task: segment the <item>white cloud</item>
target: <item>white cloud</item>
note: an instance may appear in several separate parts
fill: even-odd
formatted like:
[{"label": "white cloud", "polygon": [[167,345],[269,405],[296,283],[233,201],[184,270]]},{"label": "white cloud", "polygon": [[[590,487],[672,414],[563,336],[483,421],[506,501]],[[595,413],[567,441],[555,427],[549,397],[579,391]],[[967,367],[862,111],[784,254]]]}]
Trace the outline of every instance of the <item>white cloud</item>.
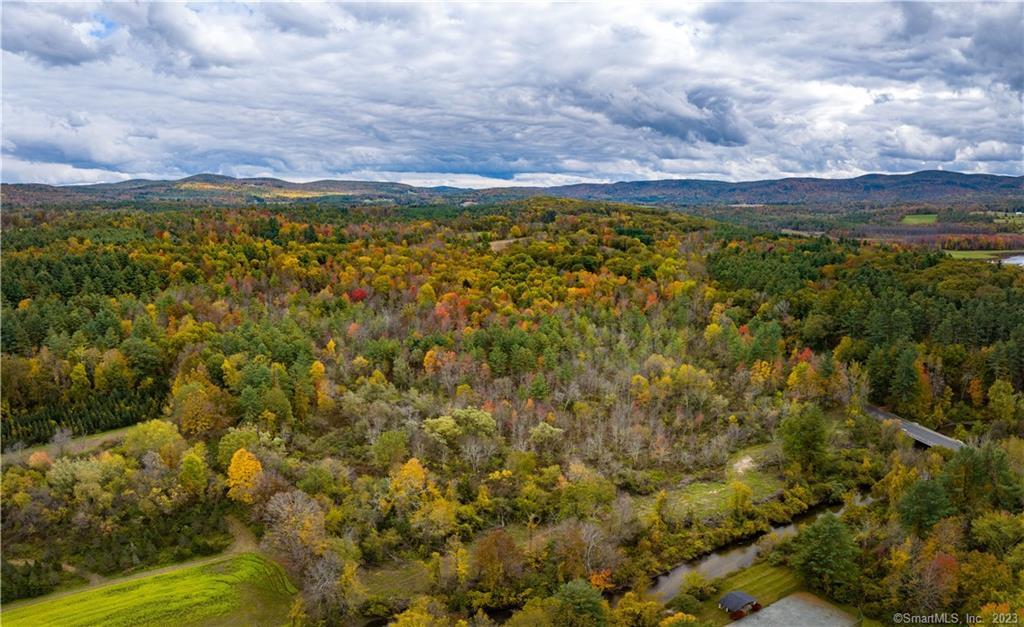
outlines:
[{"label": "white cloud", "polygon": [[152,175],[170,177],[206,171],[238,175],[266,174],[300,180],[334,177],[475,186],[683,177],[745,179],[795,175],[832,175],[942,167],[1020,174],[1024,134],[1020,79],[1024,22],[1020,5],[744,4],[681,6],[630,4],[573,5],[457,4],[31,4],[3,3],[3,72],[5,181],[80,182],[88,177]]},{"label": "white cloud", "polygon": [[26,162],[16,158],[4,156],[0,161],[0,174],[4,181],[27,181],[46,184],[83,184],[116,182],[136,178],[146,178],[133,176],[126,173],[92,168],[80,168],[62,163]]}]

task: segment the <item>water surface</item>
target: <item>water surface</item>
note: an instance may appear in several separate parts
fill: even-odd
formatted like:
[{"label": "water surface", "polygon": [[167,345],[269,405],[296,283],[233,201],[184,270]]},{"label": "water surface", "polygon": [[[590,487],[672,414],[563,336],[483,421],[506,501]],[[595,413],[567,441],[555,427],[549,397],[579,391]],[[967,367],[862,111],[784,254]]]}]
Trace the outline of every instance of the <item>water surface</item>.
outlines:
[{"label": "water surface", "polygon": [[[785,538],[795,535],[798,529],[812,522],[825,513],[830,512],[840,515],[846,506],[838,504],[814,509],[796,518],[791,523],[773,526],[770,532],[728,547],[713,552],[701,558],[681,564],[655,579],[646,592],[662,603],[666,603],[676,596],[686,574],[695,571],[700,572],[706,579],[711,580],[723,577],[743,569],[753,564],[759,554],[758,540],[769,533],[773,534],[778,538]],[[870,502],[870,497],[856,496],[854,503],[860,505]]]}]

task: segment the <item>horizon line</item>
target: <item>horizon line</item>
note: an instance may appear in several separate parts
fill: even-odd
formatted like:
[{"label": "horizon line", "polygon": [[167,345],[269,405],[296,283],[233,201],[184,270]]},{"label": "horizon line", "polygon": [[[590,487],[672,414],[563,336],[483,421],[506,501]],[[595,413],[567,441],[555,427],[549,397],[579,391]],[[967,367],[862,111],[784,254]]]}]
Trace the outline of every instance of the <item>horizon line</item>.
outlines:
[{"label": "horizon line", "polygon": [[[21,186],[35,185],[58,188],[90,187],[104,185],[115,185],[136,182],[143,183],[176,183],[199,177],[216,177],[238,181],[256,181],[260,180],[275,181],[296,185],[307,185],[319,183],[358,183],[402,185],[418,189],[435,189],[442,188],[480,191],[494,189],[549,189],[588,185],[600,185],[605,186],[626,183],[646,183],[692,181],[710,183],[740,184],[794,180],[807,180],[830,181],[852,180],[870,176],[910,176],[931,173],[949,174],[967,176],[987,176],[1014,179],[1024,178],[1024,174],[1003,174],[936,169],[899,172],[865,172],[861,174],[844,176],[810,175],[794,175],[769,178],[731,180],[722,178],[680,177],[580,181],[552,184],[518,183],[510,179],[508,185],[467,186],[447,184],[437,184],[431,185],[410,183],[384,178],[312,178],[308,180],[294,180],[273,175],[235,176],[210,172],[199,172],[175,178],[151,178],[146,176],[107,181],[74,183],[10,182],[0,181],[2,185]],[[472,173],[443,173],[452,176],[482,176]],[[435,173],[411,173],[410,174],[435,174]]]}]

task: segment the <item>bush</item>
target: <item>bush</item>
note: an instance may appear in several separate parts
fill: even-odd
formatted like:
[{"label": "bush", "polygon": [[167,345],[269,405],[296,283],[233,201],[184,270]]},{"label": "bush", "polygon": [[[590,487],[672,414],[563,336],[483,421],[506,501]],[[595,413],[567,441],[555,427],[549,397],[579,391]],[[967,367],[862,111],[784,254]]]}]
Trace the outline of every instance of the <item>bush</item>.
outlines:
[{"label": "bush", "polygon": [[700,601],[704,601],[712,597],[717,591],[717,584],[708,580],[705,576],[698,571],[692,571],[686,574],[680,589],[680,594],[686,593],[693,596]]},{"label": "bush", "polygon": [[699,613],[702,607],[701,601],[691,594],[686,592],[681,592],[674,597],[666,606],[666,608],[675,611],[682,612],[688,614],[695,614]]}]

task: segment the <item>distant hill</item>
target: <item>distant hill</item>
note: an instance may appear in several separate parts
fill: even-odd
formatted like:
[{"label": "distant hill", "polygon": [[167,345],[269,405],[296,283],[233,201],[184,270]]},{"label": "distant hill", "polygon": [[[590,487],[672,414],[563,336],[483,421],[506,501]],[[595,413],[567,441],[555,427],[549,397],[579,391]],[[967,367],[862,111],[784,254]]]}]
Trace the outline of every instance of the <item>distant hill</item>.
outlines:
[{"label": "distant hill", "polygon": [[602,185],[573,185],[548,190],[560,196],[628,202],[671,204],[786,204],[851,203],[872,203],[889,204],[907,202],[1020,197],[1024,198],[1024,177],[1015,177],[936,171],[924,171],[906,175],[871,174],[849,179],[792,178],[734,183],[717,181],[687,180],[672,180],[625,182]]},{"label": "distant hill", "polygon": [[39,207],[49,205],[144,203],[148,204],[229,205],[233,206],[266,203],[293,203],[327,201],[346,202],[431,202],[438,194],[429,190],[398,183],[325,180],[306,183],[295,183],[273,178],[249,178],[241,179],[211,174],[200,174],[177,180],[154,180],[136,179],[114,183],[67,186],[55,186],[36,184],[3,184],[1,192],[4,205],[15,207]]},{"label": "distant hill", "polygon": [[35,184],[4,184],[0,192],[6,207],[38,207],[50,205],[129,203],[211,205],[239,205],[269,203],[389,203],[408,204],[497,200],[542,195],[572,198],[674,206],[750,204],[788,204],[812,206],[831,204],[888,205],[917,202],[970,203],[992,201],[1024,201],[1024,177],[1016,177],[936,171],[924,171],[905,175],[872,174],[846,179],[796,178],[743,182],[685,179],[622,182],[609,184],[582,184],[548,187],[509,187],[478,190],[449,187],[422,188],[398,183],[331,180],[295,183],[272,178],[235,178],[205,173],[178,180],[131,180],[117,183],[74,186],[54,186]]}]

